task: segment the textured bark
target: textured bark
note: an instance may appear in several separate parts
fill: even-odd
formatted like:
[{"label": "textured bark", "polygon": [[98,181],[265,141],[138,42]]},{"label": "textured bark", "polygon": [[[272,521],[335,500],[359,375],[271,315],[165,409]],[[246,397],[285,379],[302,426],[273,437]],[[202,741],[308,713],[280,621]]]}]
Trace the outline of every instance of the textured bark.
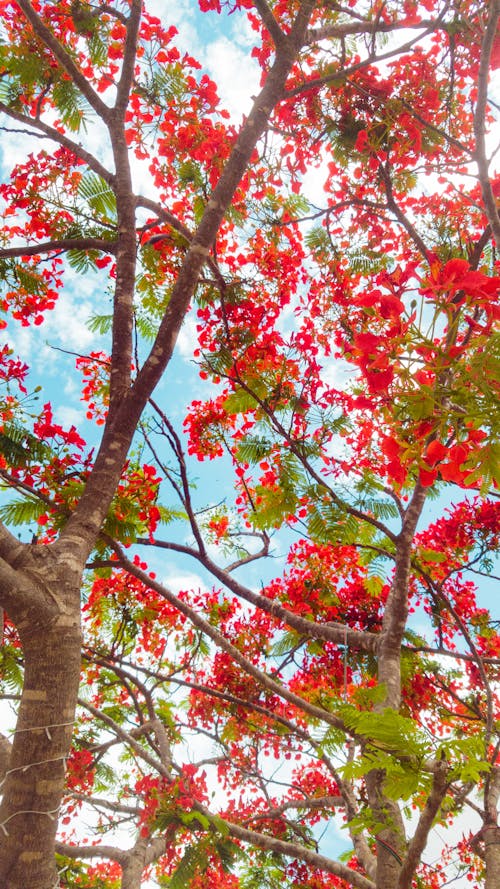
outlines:
[{"label": "textured bark", "polygon": [[12,748],[12,746],[7,737],[0,734],[0,782],[2,782],[9,767]]},{"label": "textured bark", "polygon": [[[5,889],[53,889],[57,878],[53,855],[48,853],[53,847],[65,777],[65,760],[69,752],[80,671],[80,647],[81,643],[79,597],[81,575],[60,552],[58,560],[51,551],[27,547],[25,564],[17,569],[19,583],[23,585],[20,606],[12,606],[8,613],[17,626],[21,637],[25,663],[25,678],[16,731],[13,738],[11,754],[3,785],[3,799],[0,808],[0,885]],[[26,592],[33,603],[26,602]]]},{"label": "textured bark", "polygon": [[401,869],[401,863],[405,854],[405,830],[399,807],[396,802],[385,797],[383,790],[385,775],[384,770],[375,770],[366,775],[366,781],[368,796],[375,819],[386,826],[377,833],[377,862],[375,882],[377,889],[394,889],[398,886]]},{"label": "textured bark", "polygon": [[401,651],[403,638],[407,623],[408,611],[408,587],[410,575],[412,547],[417,524],[425,502],[426,494],[425,488],[417,484],[406,513],[402,529],[397,539],[394,577],[385,608],[378,654],[378,681],[386,687],[386,697],[379,709],[389,707],[399,710],[401,696]]},{"label": "textured bark", "polygon": [[144,837],[139,837],[133,849],[128,855],[126,862],[122,866],[122,870],[121,889],[141,889],[143,871],[146,865],[146,861],[148,844],[148,839]]},{"label": "textured bark", "polygon": [[493,825],[487,825],[483,832],[484,840],[485,878],[485,889],[498,889],[500,882],[500,827]]},{"label": "textured bark", "polygon": [[485,889],[497,889],[500,884],[500,828],[498,824],[498,804],[500,797],[500,769],[495,765],[485,781],[485,806],[484,826],[481,832],[484,850],[485,872]]}]

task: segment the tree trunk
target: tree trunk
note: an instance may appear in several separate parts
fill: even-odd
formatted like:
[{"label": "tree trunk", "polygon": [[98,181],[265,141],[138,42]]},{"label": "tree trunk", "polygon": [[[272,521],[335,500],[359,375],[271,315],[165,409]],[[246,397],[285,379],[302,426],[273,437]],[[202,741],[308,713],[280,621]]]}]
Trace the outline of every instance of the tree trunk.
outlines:
[{"label": "tree trunk", "polygon": [[376,834],[377,848],[376,889],[397,889],[405,847],[405,841],[404,824],[397,803],[385,797],[383,790],[385,775],[384,770],[373,770],[366,777],[368,795],[374,816],[381,826]]},{"label": "tree trunk", "polygon": [[498,889],[500,882],[500,828],[498,824],[498,805],[500,797],[500,769],[497,765],[493,765],[491,772],[486,776],[484,792],[485,816],[483,828],[481,832],[484,849],[485,871],[485,889]]},{"label": "tree trunk", "polygon": [[23,569],[15,571],[19,578],[18,598],[11,592],[12,607],[7,609],[19,632],[24,656],[25,680],[10,760],[3,784],[3,799],[0,808],[0,886],[4,889],[54,889],[58,884],[54,855],[54,843],[65,778],[65,763],[70,747],[80,674],[81,656],[81,639],[79,602],[81,571],[75,571],[75,564],[71,557],[54,559],[55,553],[40,547],[36,554],[31,549]]},{"label": "tree trunk", "polygon": [[493,825],[488,825],[483,829],[484,843],[485,873],[485,889],[497,889],[500,885],[500,828],[495,824]]},{"label": "tree trunk", "polygon": [[133,849],[128,853],[127,860],[122,866],[121,889],[141,889],[143,872],[146,865],[146,858],[148,843],[148,839],[140,836],[135,844]]}]

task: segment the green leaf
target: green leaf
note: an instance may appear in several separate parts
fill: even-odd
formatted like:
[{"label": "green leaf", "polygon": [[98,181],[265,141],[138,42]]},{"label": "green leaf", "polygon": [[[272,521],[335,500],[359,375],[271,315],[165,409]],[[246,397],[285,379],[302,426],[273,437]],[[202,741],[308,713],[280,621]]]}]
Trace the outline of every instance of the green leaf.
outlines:
[{"label": "green leaf", "polygon": [[231,394],[224,400],[222,407],[229,414],[237,415],[245,412],[249,410],[253,410],[257,407],[258,403],[253,395],[243,389],[239,389]]},{"label": "green leaf", "polygon": [[274,657],[281,657],[289,653],[292,649],[296,648],[301,639],[298,633],[294,631],[287,631],[278,639],[274,643],[271,650],[271,655]]},{"label": "green leaf", "polygon": [[89,55],[93,65],[97,67],[102,67],[106,64],[108,56],[108,44],[104,41],[96,29],[91,35],[88,40]]},{"label": "green leaf", "polygon": [[200,166],[192,160],[179,163],[178,171],[179,179],[182,184],[193,184],[199,188],[203,186],[204,181],[202,172]]},{"label": "green leaf", "polygon": [[372,514],[374,517],[385,520],[389,519],[398,518],[399,512],[396,504],[394,501],[378,497],[365,497],[357,503],[357,507],[364,512]]},{"label": "green leaf", "polygon": [[255,464],[259,462],[269,455],[272,449],[272,443],[268,440],[258,436],[246,436],[239,444],[236,455],[238,460],[242,462],[246,462],[250,464]]},{"label": "green leaf", "polygon": [[97,334],[102,335],[109,333],[112,327],[113,316],[110,313],[105,315],[92,315],[87,324],[90,331]]},{"label": "green leaf", "polygon": [[180,821],[187,826],[193,826],[195,830],[199,827],[205,830],[208,830],[210,826],[210,820],[202,813],[195,811],[188,812],[182,812],[179,816]]},{"label": "green leaf", "polygon": [[5,458],[8,463],[13,464],[26,466],[32,461],[42,461],[49,458],[52,452],[47,445],[22,426],[15,423],[9,423],[5,422],[0,433],[0,454]]},{"label": "green leaf", "polygon": [[233,841],[228,838],[222,837],[216,840],[215,846],[215,850],[219,857],[222,868],[226,873],[232,871],[237,860],[245,856],[245,852]]},{"label": "green leaf", "polygon": [[426,742],[419,735],[414,721],[401,715],[391,708],[387,708],[380,712],[359,711],[350,705],[341,705],[338,712],[348,727],[369,740],[370,744],[381,750],[386,750],[395,754],[421,756],[427,748]]},{"label": "green leaf", "polygon": [[479,735],[463,738],[454,738],[440,742],[435,758],[447,760],[453,769],[452,774],[454,780],[466,783],[470,781],[477,783],[483,779],[485,774],[491,770],[491,764],[484,759],[484,739]]},{"label": "green leaf", "polygon": [[16,526],[31,524],[37,520],[39,516],[45,512],[46,506],[39,500],[26,497],[25,499],[13,501],[0,507],[0,517],[1,521],[8,525]]},{"label": "green leaf", "polygon": [[52,96],[53,101],[60,114],[62,120],[69,129],[74,132],[78,132],[84,121],[84,113],[82,105],[82,98],[81,94],[74,85],[73,81],[68,78],[59,80],[53,87]]},{"label": "green leaf", "polygon": [[96,268],[95,262],[101,254],[101,252],[97,250],[87,250],[73,249],[66,252],[67,261],[71,267],[81,274]]},{"label": "green leaf", "polygon": [[110,536],[126,545],[136,542],[138,532],[137,524],[131,520],[127,520],[123,518],[117,519],[114,515],[109,514],[103,526],[103,530]]},{"label": "green leaf", "polygon": [[345,744],[345,734],[337,729],[330,727],[319,741],[320,748],[328,754],[336,753],[344,748]]},{"label": "green leaf", "polygon": [[304,240],[308,248],[316,252],[324,251],[331,252],[331,239],[326,229],[322,226],[315,226],[306,233]]},{"label": "green leaf", "polygon": [[78,190],[79,194],[97,214],[113,222],[116,218],[116,198],[114,192],[104,180],[97,173],[90,171],[83,176],[80,182]]},{"label": "green leaf", "polygon": [[229,835],[229,825],[219,816],[215,815],[211,815],[211,823],[213,827],[218,833],[220,836],[225,837]]},{"label": "green leaf", "polygon": [[19,649],[6,644],[0,645],[0,687],[4,688],[8,693],[15,694],[19,693],[23,685],[23,675],[22,662]]},{"label": "green leaf", "polygon": [[105,762],[101,759],[97,759],[95,762],[95,772],[94,791],[100,791],[109,790],[109,788],[114,786],[116,781],[116,775],[115,771],[110,764]]},{"label": "green leaf", "polygon": [[368,593],[371,597],[375,598],[379,597],[383,588],[385,583],[384,579],[377,575],[369,575],[365,582],[365,587]]},{"label": "green leaf", "polygon": [[158,325],[154,318],[150,316],[136,314],[135,321],[136,328],[141,337],[148,341],[152,341],[156,335],[158,329]]},{"label": "green leaf", "polygon": [[208,862],[208,851],[206,842],[201,842],[187,847],[181,860],[165,885],[170,889],[188,889],[191,882],[197,872],[206,870]]},{"label": "green leaf", "polygon": [[35,271],[33,267],[16,263],[14,267],[14,277],[24,290],[30,293],[38,295],[44,293],[46,289],[46,284],[42,276]]},{"label": "green leaf", "polygon": [[438,552],[430,549],[420,549],[418,554],[421,559],[425,561],[439,563],[445,562],[447,558],[446,554],[442,552]]},{"label": "green leaf", "polygon": [[416,769],[405,768],[392,760],[389,767],[386,771],[386,775],[384,783],[384,791],[387,796],[394,800],[409,800],[416,793],[423,783],[430,783],[430,777],[423,782],[423,775],[417,767]]}]

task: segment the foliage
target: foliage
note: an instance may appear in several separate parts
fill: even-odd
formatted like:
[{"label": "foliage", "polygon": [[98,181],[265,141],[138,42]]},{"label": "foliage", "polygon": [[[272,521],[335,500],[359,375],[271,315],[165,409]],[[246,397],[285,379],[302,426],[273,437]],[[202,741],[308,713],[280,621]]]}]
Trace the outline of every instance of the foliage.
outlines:
[{"label": "foliage", "polygon": [[[173,888],[438,889],[455,878],[493,889],[500,873],[499,781],[499,627],[488,606],[500,548],[499,298],[500,180],[494,168],[500,5],[469,0],[393,0],[340,4],[318,0],[199,0],[193,20],[222,39],[245,33],[245,65],[257,64],[262,81],[242,119],[226,110],[212,81],[163,11],[158,19],[137,1],[0,0],[0,112],[6,140],[16,139],[16,155],[1,184],[0,301],[6,344],[0,351],[0,603],[2,618],[0,693],[15,722],[0,739],[0,885],[10,889],[132,889],[152,885]],[[49,367],[45,342],[77,302],[88,305],[88,325],[76,350],[62,329]],[[74,425],[62,421],[78,385],[83,406]],[[229,66],[218,89],[230,93]],[[53,369],[69,388],[54,385]]]}]

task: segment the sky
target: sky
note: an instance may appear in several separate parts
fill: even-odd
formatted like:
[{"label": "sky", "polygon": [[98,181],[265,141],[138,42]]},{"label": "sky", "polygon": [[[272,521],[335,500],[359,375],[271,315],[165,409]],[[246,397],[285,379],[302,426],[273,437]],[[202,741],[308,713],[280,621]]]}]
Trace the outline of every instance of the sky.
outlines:
[{"label": "sky", "polygon": [[[105,346],[88,330],[87,321],[92,314],[103,311],[102,278],[98,273],[81,276],[70,270],[66,273],[67,286],[54,311],[47,314],[45,323],[39,328],[12,327],[9,331],[13,347],[33,368],[33,381],[44,378],[46,387],[40,398],[54,402],[56,421],[66,426],[73,425],[83,429],[83,436],[92,436],[92,428],[85,418],[85,406],[81,403],[79,385],[73,371],[75,356]],[[202,62],[203,67],[217,84],[222,103],[237,124],[249,110],[253,96],[258,90],[260,71],[255,61],[250,58],[251,35],[246,19],[237,13],[232,16],[201,15],[192,0],[181,0],[167,5],[161,0],[149,0],[148,9],[169,24],[174,24],[179,32],[175,41],[179,49],[188,51]],[[190,314],[180,333],[175,356],[159,389],[173,388],[177,397],[172,419],[181,422],[185,407],[191,400],[206,394],[206,383],[202,387],[192,360],[193,347],[196,339],[196,320]],[[151,564],[174,592],[191,587],[204,586],[208,579],[183,558],[170,557]],[[224,489],[225,465],[223,461],[199,464],[193,461],[194,472],[207,501],[218,502]],[[24,137],[3,133],[0,147],[1,169],[4,174],[19,159],[20,151],[39,150],[39,142],[27,147]],[[247,569],[245,581],[258,587],[279,571],[279,558],[266,565],[256,564]],[[321,172],[312,172],[305,180],[310,199],[319,201]],[[334,826],[328,840],[331,849],[341,851],[347,846]],[[427,858],[439,858],[441,841],[436,830]],[[287,550],[287,535],[277,535],[275,549],[276,556]],[[91,140],[105,152],[100,133],[90,133]],[[135,172],[138,182],[143,179],[141,168],[137,163]],[[441,502],[433,508],[438,512],[443,507]],[[184,396],[184,405],[179,397],[181,392]]]}]

